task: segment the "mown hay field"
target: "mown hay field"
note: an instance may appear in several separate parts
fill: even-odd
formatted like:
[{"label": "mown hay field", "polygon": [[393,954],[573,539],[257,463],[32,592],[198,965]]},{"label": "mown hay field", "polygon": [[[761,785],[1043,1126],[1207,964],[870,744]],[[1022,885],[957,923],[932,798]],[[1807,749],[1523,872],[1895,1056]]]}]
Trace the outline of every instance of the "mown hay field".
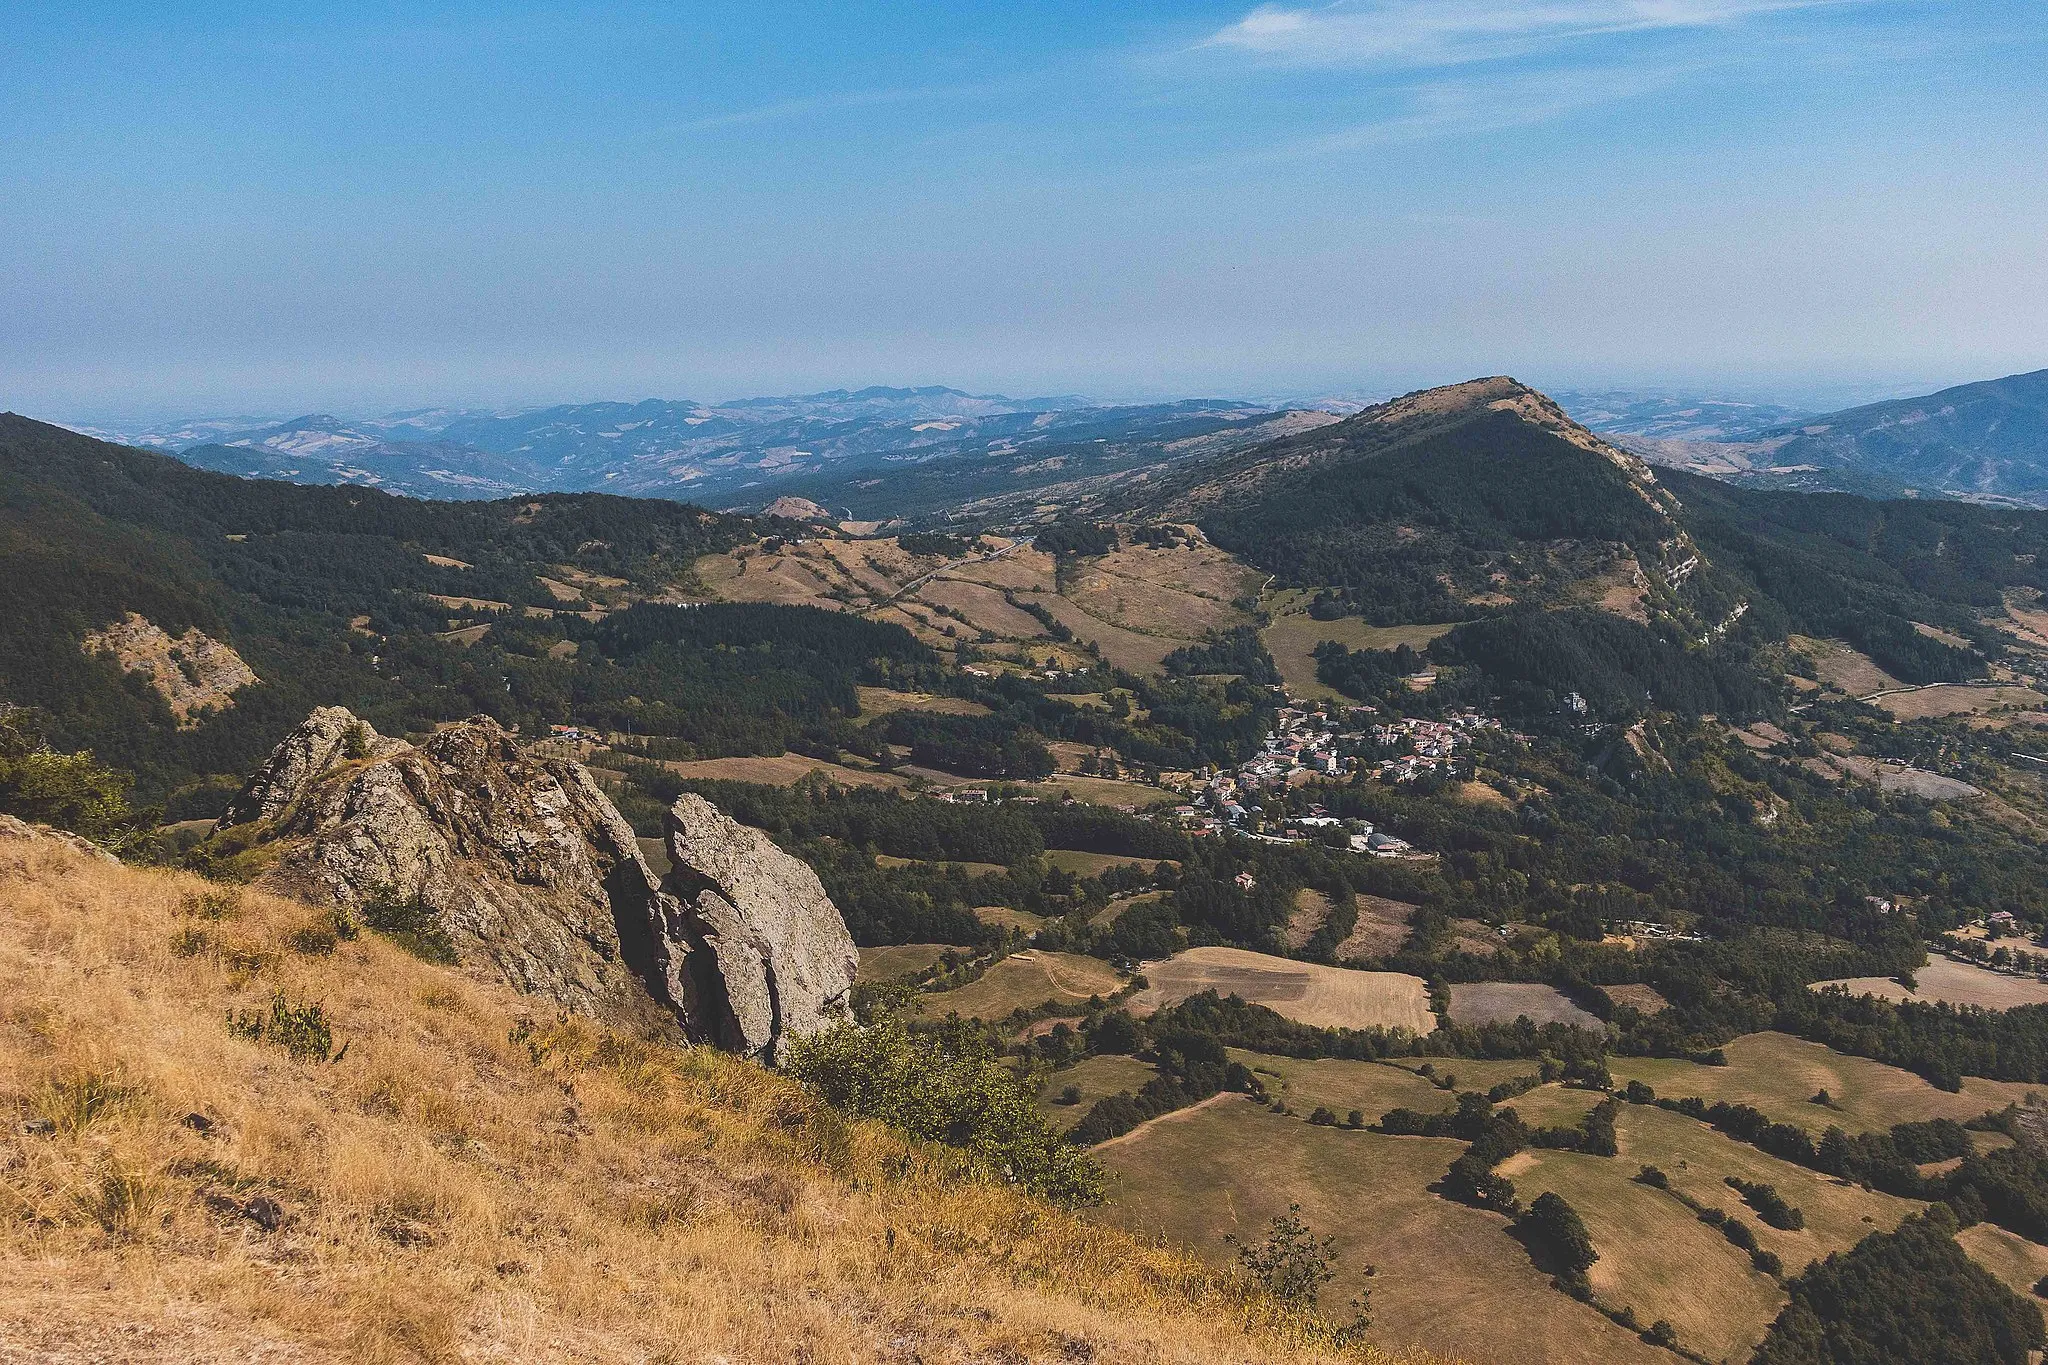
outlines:
[{"label": "mown hay field", "polygon": [[943,944],[903,944],[863,948],[858,949],[857,980],[864,982],[884,982],[915,975],[934,965],[949,951],[967,953],[972,951]]},{"label": "mown hay field", "polygon": [[853,768],[794,753],[780,755],[731,757],[699,760],[677,760],[665,762],[663,766],[686,778],[739,781],[779,786],[791,786],[813,774],[842,785],[899,788],[907,785],[905,779],[894,774]]},{"label": "mown hay field", "polygon": [[990,714],[985,705],[961,698],[920,692],[906,692],[864,685],[857,688],[859,709],[862,716],[877,716],[905,710],[946,714],[976,716]]},{"label": "mown hay field", "polygon": [[1460,1024],[1507,1022],[1526,1016],[1537,1024],[1562,1023],[1597,1031],[1604,1027],[1600,1019],[1573,1003],[1554,987],[1538,983],[1479,982],[1451,985],[1450,1018]]},{"label": "mown hay field", "polygon": [[[1738,1037],[1724,1046],[1727,1066],[1710,1066],[1674,1059],[1612,1057],[1609,1069],[1617,1084],[1641,1079],[1664,1097],[1697,1096],[1706,1100],[1749,1104],[1776,1121],[1798,1125],[1816,1136],[1832,1125],[1853,1133],[1883,1129],[1897,1123],[1944,1117],[1961,1121],[2024,1099],[2033,1086],[1968,1077],[1957,1094],[1941,1090],[1915,1074],[1871,1060],[1848,1056],[1786,1034],[1765,1032]],[[1831,1095],[1829,1108],[1810,1102],[1823,1089]]]},{"label": "mown hay field", "polygon": [[1273,621],[1260,635],[1283,678],[1289,695],[1320,700],[1347,700],[1317,679],[1313,650],[1322,641],[1333,640],[1351,649],[1387,650],[1405,643],[1418,651],[1454,627],[1449,624],[1410,625],[1389,627],[1373,626],[1354,616],[1324,622],[1311,618],[1299,604],[1305,599],[1301,594],[1271,594],[1266,601]]},{"label": "mown hay field", "polygon": [[1141,968],[1151,985],[1132,999],[1134,1010],[1155,1010],[1210,989],[1270,1007],[1285,1016],[1315,1027],[1404,1028],[1417,1034],[1432,1032],[1436,1026],[1423,979],[1405,974],[1333,968],[1232,948],[1202,946]]},{"label": "mown hay field", "polygon": [[2024,711],[2048,701],[2041,693],[2022,687],[2002,686],[1980,687],[1958,686],[1937,686],[1882,696],[1875,703],[1898,720],[1905,721],[2008,710]]},{"label": "mown hay field", "polygon": [[[1715,1132],[1696,1120],[1648,1106],[1627,1105],[1617,1118],[1618,1157],[1606,1158],[1556,1151],[1525,1151],[1499,1168],[1513,1181],[1525,1202],[1546,1189],[1560,1193],[1581,1215],[1602,1258],[1589,1274],[1604,1302],[1631,1308],[1644,1323],[1661,1317],[1674,1323],[1682,1343],[1713,1358],[1746,1358],[1786,1301],[1774,1280],[1753,1268],[1747,1255],[1670,1194],[1631,1180],[1643,1164],[1664,1170],[1672,1187],[1707,1207],[1719,1208],[1751,1227],[1760,1246],[1779,1255],[1790,1274],[1813,1260],[1849,1248],[1873,1231],[1889,1230],[1921,1205],[1861,1188],[1782,1161]],[[1803,1231],[1770,1229],[1724,1181],[1728,1176],[1772,1185],[1806,1217]]]},{"label": "mown hay field", "polygon": [[[1044,853],[1045,860],[1053,866],[1078,875],[1096,875],[1112,867],[1126,867],[1135,865],[1150,873],[1162,860],[1140,858],[1064,849],[1049,849]],[[1177,867],[1177,860],[1163,860]]]},{"label": "mown hay field", "polygon": [[1299,1059],[1278,1057],[1232,1049],[1229,1056],[1251,1068],[1269,1091],[1302,1116],[1326,1106],[1341,1119],[1357,1109],[1368,1124],[1377,1122],[1387,1111],[1399,1107],[1427,1113],[1448,1111],[1456,1106],[1455,1092],[1438,1088],[1409,1069],[1389,1064],[1338,1059]]},{"label": "mown hay field", "polygon": [[1995,1010],[2048,1003],[2048,984],[2030,976],[2014,976],[1931,954],[1925,966],[1914,970],[1915,987],[1910,991],[1889,977],[1864,977],[1814,983],[1814,990],[1838,986],[1855,995],[1872,995],[1891,1001],[1940,1001],[1956,1005],[1973,1005]]},{"label": "mown hay field", "polygon": [[1231,1259],[1224,1233],[1257,1239],[1292,1202],[1315,1233],[1334,1239],[1336,1279],[1323,1291],[1324,1302],[1336,1307],[1369,1288],[1375,1341],[1390,1348],[1416,1346],[1477,1361],[1537,1365],[1668,1365],[1672,1358],[1555,1289],[1507,1232],[1507,1219],[1438,1198],[1428,1191],[1465,1147],[1452,1139],[1407,1138],[1309,1125],[1234,1095],[1201,1110],[1154,1123],[1099,1153],[1115,1177],[1111,1204],[1100,1216],[1135,1230],[1167,1236],[1222,1264]]},{"label": "mown hay field", "polygon": [[[1087,1058],[1070,1067],[1054,1071],[1041,1089],[1039,1102],[1042,1110],[1062,1130],[1072,1127],[1097,1100],[1125,1091],[1135,1093],[1156,1073],[1151,1065],[1131,1056],[1101,1055]],[[1060,1103],[1060,1097],[1069,1085],[1079,1089],[1080,1099],[1072,1105]]]},{"label": "mown hay field", "polygon": [[928,1017],[942,1017],[953,1011],[965,1018],[1000,1019],[1019,1008],[1030,1008],[1051,1000],[1064,1005],[1081,1005],[1094,996],[1107,997],[1122,986],[1122,978],[1103,960],[1074,954],[1024,950],[1001,960],[975,981],[955,989],[921,997],[921,1012]]}]

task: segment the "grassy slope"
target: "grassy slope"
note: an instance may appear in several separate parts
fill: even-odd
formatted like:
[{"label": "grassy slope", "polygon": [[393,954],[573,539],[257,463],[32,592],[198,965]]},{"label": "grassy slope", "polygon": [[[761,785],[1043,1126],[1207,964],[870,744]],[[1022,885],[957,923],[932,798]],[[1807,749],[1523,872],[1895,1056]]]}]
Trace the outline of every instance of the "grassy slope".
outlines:
[{"label": "grassy slope", "polygon": [[[1758,1033],[1735,1039],[1724,1048],[1729,1064],[1718,1068],[1672,1059],[1614,1058],[1610,1069],[1618,1085],[1638,1078],[1653,1086],[1660,1096],[1701,1098],[1751,1104],[1774,1120],[1799,1125],[1817,1136],[1832,1124],[1852,1133],[1888,1128],[1895,1123],[1945,1117],[1961,1121],[2023,1099],[2032,1087],[1968,1077],[1959,1093],[1943,1092],[1918,1076],[1877,1062],[1846,1056],[1820,1045],[1777,1033]],[[1809,1102],[1822,1088],[1835,1100],[1833,1110]]]},{"label": "grassy slope", "polygon": [[[1293,1201],[1313,1230],[1335,1238],[1337,1278],[1324,1293],[1325,1303],[1339,1305],[1369,1286],[1376,1338],[1392,1345],[1413,1342],[1483,1360],[1533,1365],[1597,1362],[1668,1365],[1673,1359],[1554,1289],[1506,1232],[1506,1219],[1438,1198],[1427,1191],[1465,1146],[1452,1139],[1402,1138],[1313,1126],[1232,1096],[1194,1115],[1157,1123],[1100,1154],[1118,1180],[1108,1217],[1138,1230],[1164,1233],[1204,1250],[1219,1263],[1227,1254],[1223,1233],[1255,1234]],[[1379,1271],[1368,1281],[1362,1273],[1369,1264]]]},{"label": "grassy slope", "polygon": [[[723,1056],[613,1037],[457,971],[425,965],[370,937],[312,957],[288,946],[311,910],[248,892],[231,918],[204,921],[181,908],[201,881],[89,862],[45,842],[0,844],[0,1163],[0,1356],[235,1361],[271,1354],[304,1360],[688,1360],[897,1359],[1310,1360],[1275,1317],[1247,1338],[1246,1317],[1268,1312],[1187,1260],[1008,1192],[957,1180],[943,1151],[911,1148],[871,1125],[849,1126],[773,1074]],[[262,1005],[276,991],[324,1002],[348,1054],[336,1064],[304,1064],[223,1028],[224,1010]],[[266,1235],[233,1207],[260,1194],[283,1206],[284,1226]],[[189,1111],[213,1120],[207,1137],[180,1123]],[[35,1116],[59,1120],[54,1135],[24,1133]]]},{"label": "grassy slope", "polygon": [[1053,999],[1069,1005],[1081,1004],[1097,994],[1107,998],[1123,985],[1121,977],[1104,961],[1079,955],[1032,950],[1018,953],[995,964],[980,978],[954,990],[922,997],[922,1011],[927,1017],[940,1018],[953,1011],[965,1018],[1001,1019],[1020,1007],[1031,1007]]}]

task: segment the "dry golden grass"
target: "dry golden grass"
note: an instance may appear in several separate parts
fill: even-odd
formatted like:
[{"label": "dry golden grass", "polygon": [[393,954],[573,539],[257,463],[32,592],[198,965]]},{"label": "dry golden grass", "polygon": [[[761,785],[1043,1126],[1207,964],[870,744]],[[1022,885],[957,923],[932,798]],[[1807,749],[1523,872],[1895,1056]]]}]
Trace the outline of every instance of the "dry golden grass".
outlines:
[{"label": "dry golden grass", "polygon": [[956,1012],[964,1018],[1001,1019],[1020,1007],[1029,1008],[1050,1001],[1077,1006],[1096,996],[1108,997],[1122,985],[1122,978],[1103,960],[1074,954],[1028,950],[1003,958],[978,979],[954,990],[922,997],[922,1012],[933,1018]]},{"label": "dry golden grass", "polygon": [[2042,705],[2048,698],[2029,688],[2005,686],[1970,687],[1966,686],[1940,686],[1893,694],[1879,698],[1877,704],[1898,720],[1905,721],[1999,711],[2010,709],[2020,712]]},{"label": "dry golden grass", "polygon": [[[775,1074],[714,1052],[616,1036],[491,983],[419,962],[371,936],[310,957],[290,946],[314,911],[248,891],[217,919],[180,908],[208,886],[185,874],[124,870],[36,841],[0,849],[0,1189],[0,1355],[18,1359],[392,1361],[1042,1361],[1084,1359],[1170,1362],[1328,1359],[1303,1343],[1300,1325],[1188,1257],[1096,1227],[1008,1190],[963,1181],[951,1156],[842,1119]],[[261,1006],[277,993],[322,1004],[347,1052],[336,1062],[300,1061],[223,1026],[226,1011]],[[283,1222],[268,1233],[243,1210],[258,1197],[278,1204]]]},{"label": "dry golden grass", "polygon": [[2000,1010],[2018,1006],[2048,1003],[2048,985],[2033,977],[2012,976],[1943,957],[1930,955],[1925,966],[1914,970],[1915,989],[1909,991],[1890,977],[1861,977],[1814,983],[1814,989],[1839,985],[1854,995],[1871,995],[1891,1001],[1937,1001]]},{"label": "dry golden grass", "polygon": [[[1691,1096],[1751,1105],[1775,1121],[1794,1124],[1817,1136],[1832,1124],[1854,1133],[1888,1128],[1895,1123],[1946,1117],[1961,1121],[2024,1099],[2032,1086],[1970,1077],[1956,1094],[1939,1089],[1915,1074],[1874,1061],[1848,1056],[1782,1033],[1766,1032],[1742,1036],[1724,1046],[1727,1066],[1707,1066],[1681,1060],[1622,1057],[1610,1058],[1610,1070],[1617,1084],[1640,1079],[1668,1098]],[[1833,1097],[1832,1109],[1809,1102],[1823,1088]]]},{"label": "dry golden grass", "polygon": [[1161,1009],[1209,989],[1267,1006],[1287,1017],[1315,1027],[1400,1027],[1419,1034],[1433,1031],[1436,1025],[1423,979],[1405,974],[1327,967],[1234,948],[1201,946],[1142,967],[1151,985],[1131,999],[1134,1012]]}]

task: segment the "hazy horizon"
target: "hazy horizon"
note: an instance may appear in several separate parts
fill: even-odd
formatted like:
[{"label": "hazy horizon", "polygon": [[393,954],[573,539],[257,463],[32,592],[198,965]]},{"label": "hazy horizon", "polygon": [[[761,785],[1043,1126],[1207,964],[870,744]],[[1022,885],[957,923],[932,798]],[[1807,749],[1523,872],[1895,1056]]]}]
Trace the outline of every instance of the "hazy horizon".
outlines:
[{"label": "hazy horizon", "polygon": [[[409,413],[461,410],[509,415],[551,408],[615,402],[697,402],[712,408],[759,398],[806,397],[835,390],[945,388],[976,396],[1022,401],[1045,398],[1071,398],[1090,405],[1118,406],[1193,400],[1235,401],[1276,407],[1344,403],[1375,403],[1418,389],[1483,377],[1469,373],[1411,385],[1237,392],[1142,391],[1102,394],[1051,394],[1023,388],[975,388],[943,381],[832,385],[828,388],[774,393],[763,390],[707,395],[687,393],[590,393],[562,398],[497,402],[425,399],[399,403],[282,404],[243,408],[178,405],[130,410],[109,406],[70,412],[22,413],[68,427],[119,434],[164,429],[183,423],[244,423],[253,430],[315,416],[331,416],[344,422],[381,420]],[[1726,402],[1752,402],[1827,412],[1890,399],[1917,396],[1960,383],[2003,376],[1985,375],[1954,381],[1868,381],[1782,386],[1768,390],[1702,383],[1544,382],[1525,380],[1542,391],[1571,395],[1611,393]]]},{"label": "hazy horizon", "polygon": [[2048,23],[2009,4],[1833,0],[1364,0],[1255,6],[1238,3],[963,8],[959,6],[403,7],[365,16],[348,7],[30,7],[0,57],[8,269],[0,278],[0,406],[74,423],[126,415],[368,413],[439,404],[495,408],[655,396],[704,400],[884,384],[1133,401],[1170,397],[1382,394],[1501,372],[1545,388],[1669,390],[1830,408],[2048,365],[2048,186],[2039,155],[2048,138]]}]

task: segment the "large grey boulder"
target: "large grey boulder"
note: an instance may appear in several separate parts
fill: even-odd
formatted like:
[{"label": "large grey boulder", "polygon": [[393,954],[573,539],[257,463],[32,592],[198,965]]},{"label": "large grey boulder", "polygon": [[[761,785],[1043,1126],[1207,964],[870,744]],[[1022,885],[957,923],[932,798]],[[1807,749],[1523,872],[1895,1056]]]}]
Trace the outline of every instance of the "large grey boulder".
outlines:
[{"label": "large grey boulder", "polygon": [[417,745],[377,737],[344,708],[322,708],[280,745],[219,823],[277,851],[260,880],[274,890],[371,916],[396,904],[433,915],[466,961],[570,1009],[642,1031],[683,1035],[771,1061],[780,1058],[791,1037],[815,1030],[845,1012],[855,955],[845,924],[809,868],[696,798],[685,798],[668,819],[676,871],[667,887],[650,871],[630,827],[581,764],[528,750],[488,716],[446,727]]},{"label": "large grey boulder", "polygon": [[663,885],[680,919],[670,937],[692,943],[696,950],[672,962],[671,996],[690,999],[721,1047],[778,1061],[790,1038],[811,1034],[847,1016],[858,952],[842,919],[811,867],[777,848],[763,833],[735,822],[697,794],[679,797],[667,817],[667,842],[672,868]]}]

